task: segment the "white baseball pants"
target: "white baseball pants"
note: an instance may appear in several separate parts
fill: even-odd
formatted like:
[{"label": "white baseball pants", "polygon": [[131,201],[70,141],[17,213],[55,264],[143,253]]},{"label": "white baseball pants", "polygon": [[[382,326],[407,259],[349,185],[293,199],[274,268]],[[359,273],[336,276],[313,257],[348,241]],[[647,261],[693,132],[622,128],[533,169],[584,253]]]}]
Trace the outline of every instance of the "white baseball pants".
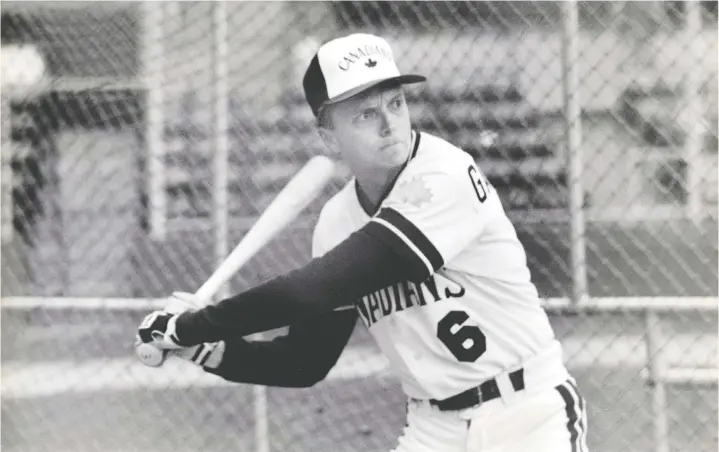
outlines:
[{"label": "white baseball pants", "polygon": [[477,407],[459,411],[442,411],[424,401],[410,401],[408,406],[407,425],[394,452],[588,452],[586,441],[587,423],[584,398],[579,394],[575,380],[571,378],[555,387],[531,393],[520,391],[507,398],[503,397],[489,401]]}]

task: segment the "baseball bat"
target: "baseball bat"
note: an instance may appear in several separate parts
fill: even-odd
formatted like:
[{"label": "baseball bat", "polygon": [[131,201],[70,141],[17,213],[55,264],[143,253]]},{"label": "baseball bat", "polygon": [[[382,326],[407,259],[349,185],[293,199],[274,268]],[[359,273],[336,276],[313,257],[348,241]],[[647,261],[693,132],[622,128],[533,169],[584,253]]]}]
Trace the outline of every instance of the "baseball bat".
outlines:
[{"label": "baseball bat", "polygon": [[[252,227],[227,257],[194,294],[202,305],[211,304],[213,297],[221,287],[261,249],[269,242],[303,211],[321,192],[334,175],[335,163],[325,156],[316,156],[309,160],[286,185],[263,212]],[[137,356],[143,364],[152,367],[160,367],[165,359],[168,351],[159,349],[148,343],[136,344],[135,351]]]}]

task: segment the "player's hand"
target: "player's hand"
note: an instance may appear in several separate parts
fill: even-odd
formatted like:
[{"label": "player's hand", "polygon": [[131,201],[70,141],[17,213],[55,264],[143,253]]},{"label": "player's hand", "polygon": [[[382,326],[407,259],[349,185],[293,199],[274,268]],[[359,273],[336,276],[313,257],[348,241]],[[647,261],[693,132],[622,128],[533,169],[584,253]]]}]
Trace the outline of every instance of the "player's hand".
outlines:
[{"label": "player's hand", "polygon": [[179,358],[190,362],[202,367],[217,368],[222,360],[225,348],[225,343],[221,341],[222,342],[200,344],[192,347],[173,350],[169,352],[171,356],[175,356]]},{"label": "player's hand", "polygon": [[140,342],[149,343],[160,349],[177,349],[182,347],[175,331],[175,325],[177,318],[177,314],[173,314],[165,311],[154,311],[145,317],[138,328],[137,337]]},{"label": "player's hand", "polygon": [[180,348],[174,328],[175,324],[176,316],[184,312],[200,308],[203,303],[192,294],[184,292],[174,292],[167,300],[166,306],[163,311],[156,311],[146,316],[138,329],[135,339],[135,347],[142,343],[150,343],[154,345],[158,348],[173,350]]}]

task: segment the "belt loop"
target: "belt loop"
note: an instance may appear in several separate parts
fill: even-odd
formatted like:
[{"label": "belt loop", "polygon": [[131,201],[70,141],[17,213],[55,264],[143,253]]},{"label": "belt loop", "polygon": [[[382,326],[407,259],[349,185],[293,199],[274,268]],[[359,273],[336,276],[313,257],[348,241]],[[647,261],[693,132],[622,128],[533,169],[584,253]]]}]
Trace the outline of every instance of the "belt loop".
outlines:
[{"label": "belt loop", "polygon": [[502,399],[505,404],[509,404],[514,400],[516,396],[516,392],[511,381],[508,373],[504,372],[496,376],[495,379]]}]

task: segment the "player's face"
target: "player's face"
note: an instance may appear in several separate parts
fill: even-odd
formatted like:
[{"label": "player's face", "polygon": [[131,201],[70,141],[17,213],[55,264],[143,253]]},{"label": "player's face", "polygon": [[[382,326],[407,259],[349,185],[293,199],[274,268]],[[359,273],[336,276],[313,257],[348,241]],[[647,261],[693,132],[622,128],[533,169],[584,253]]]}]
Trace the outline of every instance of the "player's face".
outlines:
[{"label": "player's face", "polygon": [[332,124],[329,140],[331,144],[354,169],[365,170],[370,169],[395,168],[405,163],[410,152],[411,130],[410,117],[404,94],[401,87],[392,86],[375,88],[333,106],[330,111]]}]

